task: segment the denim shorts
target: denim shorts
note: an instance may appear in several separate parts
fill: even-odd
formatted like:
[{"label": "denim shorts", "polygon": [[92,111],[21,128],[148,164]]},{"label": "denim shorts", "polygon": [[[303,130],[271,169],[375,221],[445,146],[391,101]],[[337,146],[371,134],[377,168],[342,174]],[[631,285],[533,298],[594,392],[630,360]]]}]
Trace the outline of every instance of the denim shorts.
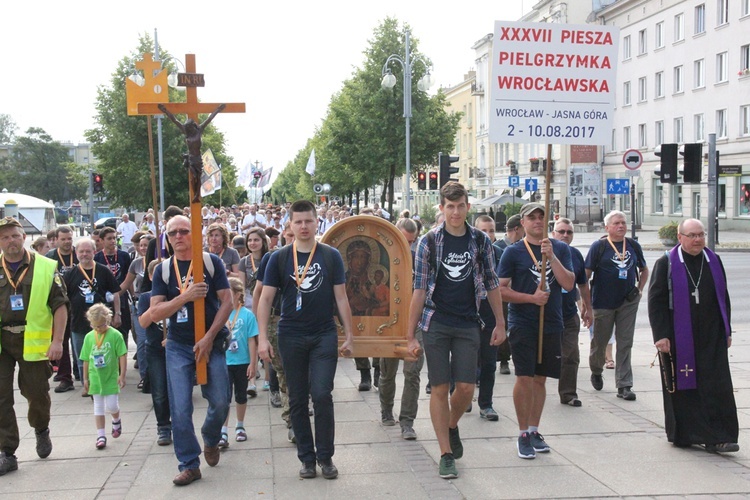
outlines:
[{"label": "denim shorts", "polygon": [[475,384],[476,380],[476,373],[478,354],[480,343],[480,328],[478,323],[474,326],[467,328],[459,328],[447,326],[438,322],[433,319],[427,332],[423,332],[425,355],[428,368],[428,378],[431,385],[435,386],[449,383],[451,381]]},{"label": "denim shorts", "polygon": [[562,331],[558,334],[543,334],[542,363],[538,365],[538,331],[524,330],[514,327],[508,330],[508,336],[516,376],[544,376],[559,379],[561,367],[561,345]]}]

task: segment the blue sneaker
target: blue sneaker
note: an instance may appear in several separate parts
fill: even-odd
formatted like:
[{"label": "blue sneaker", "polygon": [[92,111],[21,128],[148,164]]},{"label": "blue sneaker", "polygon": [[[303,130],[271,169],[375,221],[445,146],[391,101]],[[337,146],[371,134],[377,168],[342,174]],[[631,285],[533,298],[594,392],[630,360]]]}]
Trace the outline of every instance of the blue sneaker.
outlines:
[{"label": "blue sneaker", "polygon": [[535,431],[530,433],[530,443],[534,450],[537,452],[545,453],[550,451],[550,447],[545,441],[543,436]]},{"label": "blue sneaker", "polygon": [[518,457],[525,459],[533,459],[537,456],[534,448],[531,444],[530,440],[530,436],[528,432],[524,432],[519,437],[517,443]]}]

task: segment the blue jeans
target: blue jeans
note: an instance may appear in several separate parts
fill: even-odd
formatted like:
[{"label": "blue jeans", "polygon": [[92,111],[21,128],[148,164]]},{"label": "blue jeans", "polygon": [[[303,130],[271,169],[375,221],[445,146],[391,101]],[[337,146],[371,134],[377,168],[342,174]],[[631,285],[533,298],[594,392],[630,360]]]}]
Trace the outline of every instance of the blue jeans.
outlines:
[{"label": "blue jeans", "polygon": [[[133,330],[134,330],[136,338],[137,356],[139,368],[138,369],[141,380],[147,380],[148,374],[148,358],[146,354],[146,332],[144,328],[140,326],[138,319],[137,308],[131,305],[131,313]],[[134,300],[134,304],[138,303]]]},{"label": "blue jeans", "polygon": [[494,346],[490,345],[492,333],[492,329],[487,328],[483,328],[480,333],[479,364],[479,383],[478,404],[481,409],[486,409],[492,407],[492,402],[495,379],[495,374],[498,346]]},{"label": "blue jeans", "polygon": [[[312,335],[278,335],[279,352],[282,358],[286,376],[289,399],[291,423],[296,438],[298,459],[304,463],[330,459],[334,453],[335,426],[332,393],[338,358],[338,337],[335,329],[322,334]],[[308,395],[312,396],[315,418],[315,437],[314,442],[308,411]]]},{"label": "blue jeans", "polygon": [[[179,462],[179,471],[199,468],[201,448],[196,436],[192,418],[193,412],[192,398],[196,366],[192,344],[188,345],[169,340],[166,346],[167,377],[175,454]],[[208,410],[201,432],[205,446],[217,446],[221,435],[221,428],[228,414],[229,406],[227,396],[229,388],[229,382],[224,350],[213,347],[207,367],[208,383],[200,387],[202,395],[208,402]]]},{"label": "blue jeans", "polygon": [[82,333],[71,331],[71,336],[73,347],[74,353],[74,357],[78,368],[78,372],[80,376],[82,382],[84,378],[83,363],[80,359],[80,355],[87,332]]},{"label": "blue jeans", "polygon": [[162,347],[160,339],[154,341],[147,341],[145,345],[145,354],[144,358],[148,358],[148,375],[154,412],[157,421],[158,431],[171,430],[171,415],[169,405],[166,360],[164,347]]}]

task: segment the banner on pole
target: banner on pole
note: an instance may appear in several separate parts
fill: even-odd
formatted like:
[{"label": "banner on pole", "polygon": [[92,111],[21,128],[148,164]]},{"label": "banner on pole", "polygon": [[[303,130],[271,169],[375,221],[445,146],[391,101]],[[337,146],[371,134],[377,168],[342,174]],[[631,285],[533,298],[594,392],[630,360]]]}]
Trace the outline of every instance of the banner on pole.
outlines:
[{"label": "banner on pole", "polygon": [[204,197],[212,194],[221,189],[222,181],[221,168],[217,163],[210,149],[209,149],[202,155],[203,169],[201,177],[201,196]]}]

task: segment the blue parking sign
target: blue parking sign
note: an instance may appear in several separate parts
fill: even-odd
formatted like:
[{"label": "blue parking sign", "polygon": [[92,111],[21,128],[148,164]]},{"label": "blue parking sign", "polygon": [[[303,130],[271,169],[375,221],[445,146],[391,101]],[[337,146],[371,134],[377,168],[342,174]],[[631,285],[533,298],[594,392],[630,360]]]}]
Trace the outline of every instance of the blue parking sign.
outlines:
[{"label": "blue parking sign", "polygon": [[509,176],[509,187],[517,187],[520,185],[520,181],[519,176],[515,175],[517,176]]},{"label": "blue parking sign", "polygon": [[538,186],[537,179],[533,178],[528,178],[530,179],[525,179],[525,190],[527,191],[531,191],[533,192],[538,190]]},{"label": "blue parking sign", "polygon": [[612,194],[616,195],[618,194],[625,195],[630,194],[630,179],[607,179],[607,195]]}]

